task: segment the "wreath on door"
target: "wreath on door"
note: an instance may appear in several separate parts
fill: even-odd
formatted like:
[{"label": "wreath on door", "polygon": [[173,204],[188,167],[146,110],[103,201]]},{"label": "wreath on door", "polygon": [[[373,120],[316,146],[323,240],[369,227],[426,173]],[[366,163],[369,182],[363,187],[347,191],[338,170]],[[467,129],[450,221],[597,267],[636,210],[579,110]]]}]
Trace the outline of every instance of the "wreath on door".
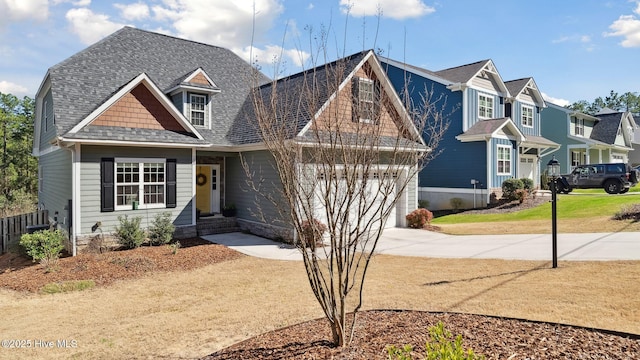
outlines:
[{"label": "wreath on door", "polygon": [[196,178],[196,182],[198,186],[202,186],[207,182],[207,178],[205,174],[199,173]]}]

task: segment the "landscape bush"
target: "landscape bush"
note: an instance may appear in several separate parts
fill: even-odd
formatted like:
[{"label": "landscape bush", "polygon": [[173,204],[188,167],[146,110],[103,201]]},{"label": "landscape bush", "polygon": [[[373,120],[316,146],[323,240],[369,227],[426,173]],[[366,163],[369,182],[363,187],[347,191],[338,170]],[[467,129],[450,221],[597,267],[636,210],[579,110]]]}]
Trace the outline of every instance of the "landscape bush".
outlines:
[{"label": "landscape bush", "polygon": [[534,183],[532,179],[526,178],[521,178],[520,180],[522,181],[523,185],[523,189],[529,192],[530,194],[534,189]]},{"label": "landscape bush", "polygon": [[453,209],[457,211],[458,210],[462,209],[463,205],[463,201],[461,198],[455,197],[450,199],[450,204],[452,208]]},{"label": "landscape bush", "polygon": [[130,221],[127,215],[122,216],[118,216],[118,218],[120,225],[116,227],[115,235],[120,245],[127,249],[131,249],[139,247],[143,243],[145,239],[145,234],[140,225],[142,218],[140,217],[133,217]]},{"label": "landscape bush", "polygon": [[175,227],[171,220],[171,212],[164,212],[156,215],[151,225],[148,230],[149,234],[149,240],[152,245],[161,245],[168,244],[172,240],[175,231]]},{"label": "landscape bush", "polygon": [[515,195],[516,200],[518,200],[521,205],[527,198],[529,193],[530,192],[525,189],[517,189],[515,192],[514,197]]},{"label": "landscape bush", "polygon": [[524,189],[524,185],[521,179],[512,178],[507,180],[503,181],[502,186],[502,197],[509,201],[517,200],[516,190],[520,189]]},{"label": "landscape bush", "polygon": [[[462,336],[458,335],[454,340],[450,331],[445,328],[443,323],[439,322],[438,324],[429,328],[429,339],[425,345],[425,349],[426,355],[420,358],[430,360],[476,360],[485,359],[484,356],[475,354],[472,349],[464,350],[462,343]],[[386,347],[389,360],[413,360],[414,347],[411,345],[405,345],[401,348],[392,345]]]},{"label": "landscape bush", "polygon": [[[302,233],[301,236],[304,242],[307,247],[315,248],[316,245],[322,244],[322,239],[323,235],[328,229],[328,227],[317,219],[311,219],[310,221],[308,220],[303,221],[301,225],[302,229]],[[302,245],[302,242],[299,242],[299,245]]]},{"label": "landscape bush", "polygon": [[636,221],[640,221],[640,203],[637,204],[625,205],[621,207],[621,209],[614,214],[613,217],[614,220],[623,220],[632,219]]},{"label": "landscape bush", "polygon": [[418,208],[428,208],[429,206],[429,201],[427,200],[418,200]]},{"label": "landscape bush", "polygon": [[419,208],[411,212],[410,214],[406,215],[407,224],[410,228],[414,228],[421,229],[430,224],[430,223],[433,218],[433,213],[428,210],[423,208]]},{"label": "landscape bush", "polygon": [[29,255],[34,261],[38,261],[45,266],[48,272],[55,269],[61,252],[64,248],[64,235],[60,230],[56,229],[57,230],[48,230],[38,231],[34,233],[21,235],[20,244],[25,250],[27,255]]}]

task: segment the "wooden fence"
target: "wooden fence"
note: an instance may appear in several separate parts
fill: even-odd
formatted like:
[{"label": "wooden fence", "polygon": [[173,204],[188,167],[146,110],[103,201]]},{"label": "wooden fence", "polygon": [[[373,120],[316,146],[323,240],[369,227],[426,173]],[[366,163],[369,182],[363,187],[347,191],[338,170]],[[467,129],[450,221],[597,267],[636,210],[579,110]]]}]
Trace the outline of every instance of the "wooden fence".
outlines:
[{"label": "wooden fence", "polygon": [[27,233],[27,226],[48,224],[48,210],[41,210],[41,211],[13,216],[0,219],[0,255],[8,251],[10,246],[18,242],[23,234]]}]

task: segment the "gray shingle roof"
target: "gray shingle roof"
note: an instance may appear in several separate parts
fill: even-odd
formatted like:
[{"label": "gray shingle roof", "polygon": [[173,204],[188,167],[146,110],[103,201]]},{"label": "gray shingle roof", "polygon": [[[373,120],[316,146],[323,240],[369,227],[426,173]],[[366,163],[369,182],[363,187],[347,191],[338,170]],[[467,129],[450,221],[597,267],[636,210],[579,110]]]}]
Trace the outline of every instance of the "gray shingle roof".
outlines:
[{"label": "gray shingle roof", "polygon": [[490,60],[487,59],[473,63],[455,67],[441,70],[435,72],[436,75],[443,78],[451,81],[455,83],[465,83],[472,79]]},{"label": "gray shingle roof", "polygon": [[[279,125],[288,132],[287,137],[291,138],[298,134],[327,101],[332,94],[337,91],[338,87],[370,51],[363,51],[315,68],[295,74],[261,86],[256,92],[258,102],[266,105],[267,111],[273,111],[270,106],[272,94],[276,93],[275,111],[282,117],[278,119]],[[228,141],[235,144],[255,143],[261,141],[257,125],[248,119],[255,119],[253,100],[248,97],[241,111],[242,116],[238,116],[229,133]]]},{"label": "gray shingle roof", "polygon": [[103,140],[122,141],[144,143],[165,143],[180,144],[203,145],[209,144],[206,140],[201,140],[189,133],[183,133],[165,130],[131,128],[104,126],[99,126],[89,125],[67,138],[71,140],[94,140],[98,139]]},{"label": "gray shingle roof", "polygon": [[472,126],[463,134],[464,136],[483,135],[488,135],[492,134],[497,130],[503,126],[507,122],[511,119],[505,116],[504,118],[491,119],[478,121]]},{"label": "gray shingle roof", "polygon": [[590,138],[596,140],[603,142],[607,144],[614,144],[617,134],[622,118],[623,113],[617,112],[619,113],[611,113],[596,115],[596,117],[601,120],[594,125]]},{"label": "gray shingle roof", "polygon": [[516,96],[522,92],[525,87],[531,79],[531,77],[527,78],[520,79],[507,81],[504,82],[510,94],[515,97]]},{"label": "gray shingle roof", "polygon": [[[107,100],[123,86],[143,72],[161,89],[168,89],[200,66],[222,91],[212,97],[212,112],[216,126],[214,130],[206,133],[207,141],[217,144],[227,144],[227,132],[239,115],[251,87],[251,76],[253,72],[252,66],[227,49],[128,27],[124,27],[120,30],[49,69],[56,124],[58,135],[64,135],[74,126]],[[265,82],[269,79],[259,73],[260,82]],[[94,133],[92,129],[87,133]]]}]

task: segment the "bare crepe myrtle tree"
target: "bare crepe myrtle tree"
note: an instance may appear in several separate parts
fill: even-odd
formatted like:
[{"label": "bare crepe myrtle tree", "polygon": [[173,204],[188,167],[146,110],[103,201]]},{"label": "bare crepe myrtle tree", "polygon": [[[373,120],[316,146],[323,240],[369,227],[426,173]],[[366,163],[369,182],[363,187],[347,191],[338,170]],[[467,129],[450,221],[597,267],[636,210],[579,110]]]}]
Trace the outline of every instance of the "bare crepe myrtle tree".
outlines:
[{"label": "bare crepe myrtle tree", "polygon": [[[279,181],[267,184],[251,161],[248,153],[241,154],[250,190],[259,197],[253,210],[263,221],[272,223],[279,221],[264,215],[264,200],[279,212],[279,219],[294,229],[295,243],[301,252],[311,288],[331,326],[333,341],[337,346],[348,345],[352,339],[358,311],[363,303],[363,287],[368,268],[385,224],[398,204],[407,207],[407,191],[410,185],[417,186],[417,174],[434,154],[448,124],[443,113],[445,98],[433,102],[427,90],[422,96],[422,104],[413,104],[408,93],[396,95],[377,58],[372,52],[362,52],[264,85],[256,84],[252,95],[253,105],[252,121],[262,142],[272,157],[272,165],[277,171]],[[424,130],[427,141],[421,139]]]}]

